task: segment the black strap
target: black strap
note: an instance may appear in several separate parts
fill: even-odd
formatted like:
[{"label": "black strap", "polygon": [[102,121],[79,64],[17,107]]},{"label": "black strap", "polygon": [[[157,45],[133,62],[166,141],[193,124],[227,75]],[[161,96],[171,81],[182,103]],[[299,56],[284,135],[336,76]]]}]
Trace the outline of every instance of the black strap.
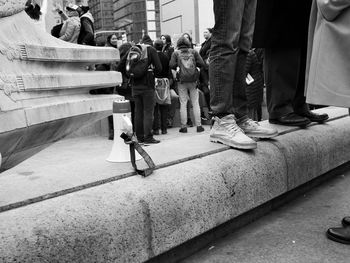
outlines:
[{"label": "black strap", "polygon": [[[129,144],[130,153],[131,161],[132,165],[137,173],[142,176],[146,177],[153,173],[155,166],[154,162],[148,154],[141,146],[133,136],[128,136],[127,134],[123,133],[120,136],[124,141],[127,144]],[[141,155],[147,164],[149,168],[143,169],[138,169],[136,164],[135,151],[135,150]]]}]

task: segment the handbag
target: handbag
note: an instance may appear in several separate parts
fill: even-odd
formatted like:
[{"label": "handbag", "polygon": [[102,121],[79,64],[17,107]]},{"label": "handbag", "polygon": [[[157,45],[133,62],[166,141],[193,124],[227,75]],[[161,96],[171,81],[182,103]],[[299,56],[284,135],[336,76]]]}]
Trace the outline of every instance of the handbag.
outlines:
[{"label": "handbag", "polygon": [[155,97],[156,103],[160,104],[161,105],[170,105],[171,103],[171,99],[170,88],[169,79],[167,78],[155,78]]}]

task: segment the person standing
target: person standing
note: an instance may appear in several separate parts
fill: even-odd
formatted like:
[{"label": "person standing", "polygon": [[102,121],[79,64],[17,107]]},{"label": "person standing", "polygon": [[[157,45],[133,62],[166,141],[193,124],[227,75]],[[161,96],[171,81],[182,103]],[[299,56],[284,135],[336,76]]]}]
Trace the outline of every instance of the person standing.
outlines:
[{"label": "person standing", "polygon": [[246,57],[251,47],[254,28],[256,0],[213,0],[214,8],[215,25],[213,29],[211,48],[209,63],[210,95],[211,99],[210,104],[213,116],[213,124],[210,134],[210,141],[222,143],[238,149],[253,149],[257,147],[257,143],[249,137],[271,138],[279,134],[276,129],[263,127],[247,117],[247,108],[246,85],[245,81],[246,75],[245,69]]},{"label": "person standing", "polygon": [[264,67],[267,102],[270,123],[291,126],[299,126],[303,127],[307,125],[311,122],[323,122],[328,119],[328,114],[318,114],[311,112],[304,96],[308,26],[312,0],[283,1],[279,0],[258,0],[256,14],[256,27],[254,32],[253,47],[265,48]]},{"label": "person standing", "polygon": [[[349,36],[350,32],[349,24],[350,24],[350,0],[314,0],[312,6],[310,21],[309,31],[308,54],[306,76],[307,91],[306,96],[307,102],[325,105],[332,105],[342,107],[350,107],[350,63],[350,55],[348,49],[350,42]],[[342,227],[332,227],[327,230],[326,235],[330,240],[345,244],[350,244],[350,216],[342,218]]]},{"label": "person standing", "polygon": [[[199,85],[199,89],[203,92],[204,96],[208,109],[208,111],[211,111],[210,106],[210,100],[209,79],[209,57],[211,46],[212,28],[208,28],[204,30],[203,34],[205,41],[201,44],[201,48],[199,52],[199,53],[203,60],[206,66],[202,68],[200,72]],[[202,111],[201,115],[203,120],[207,119],[203,111]]]},{"label": "person standing", "polygon": [[73,4],[69,4],[66,8],[67,13],[65,15],[58,4],[57,6],[56,4],[56,9],[57,11],[64,20],[62,27],[59,34],[59,39],[72,43],[77,43],[80,32],[81,25],[78,10],[78,6]]},{"label": "person standing", "polygon": [[188,94],[190,95],[190,99],[192,103],[195,121],[195,125],[197,126],[197,132],[203,132],[204,130],[201,124],[199,102],[199,94],[196,85],[199,75],[197,67],[202,68],[204,67],[204,63],[198,52],[191,48],[191,44],[189,40],[185,37],[180,37],[177,43],[177,50],[174,52],[170,61],[170,68],[173,69],[179,68],[179,73],[178,88],[180,103],[180,111],[181,127],[179,132],[183,133],[187,133],[187,112]]},{"label": "person standing", "polygon": [[78,44],[80,44],[94,46],[96,45],[94,33],[94,19],[90,11],[89,10],[89,6],[87,5],[81,5],[80,7],[79,5],[80,16],[81,28],[80,33],[78,39]]},{"label": "person standing", "polygon": [[[134,46],[140,53],[140,58],[138,63],[137,61],[135,67],[146,61],[145,65],[147,66],[146,70],[142,72],[142,76],[136,77],[130,74],[131,82],[132,95],[135,102],[135,130],[138,141],[142,143],[153,144],[161,142],[155,139],[152,132],[153,119],[155,102],[154,80],[153,69],[157,75],[162,71],[162,66],[158,56],[157,52],[153,46],[153,42],[148,35],[144,35],[142,39],[142,44]],[[118,66],[118,71],[124,72],[128,75],[127,65],[128,55],[122,58]]]},{"label": "person standing", "polygon": [[[167,117],[169,105],[165,104],[160,104],[156,103],[154,111],[153,134],[155,135],[159,135],[159,129],[161,129],[161,133],[163,134],[167,134]],[[171,78],[172,80],[172,75],[171,70],[169,66],[169,61],[168,56],[164,53],[162,51],[163,44],[162,40],[159,39],[154,42],[154,47],[156,50],[162,65],[162,72],[158,74],[155,74],[155,77],[160,79],[164,79],[166,83],[170,83]]]}]

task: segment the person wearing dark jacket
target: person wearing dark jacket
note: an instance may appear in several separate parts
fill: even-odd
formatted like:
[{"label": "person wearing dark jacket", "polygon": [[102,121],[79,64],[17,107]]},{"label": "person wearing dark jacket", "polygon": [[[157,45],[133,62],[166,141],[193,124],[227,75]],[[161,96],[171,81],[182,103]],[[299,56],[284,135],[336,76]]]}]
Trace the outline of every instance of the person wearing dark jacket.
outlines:
[{"label": "person wearing dark jacket", "polygon": [[94,46],[96,45],[94,38],[94,19],[92,15],[89,10],[89,6],[80,6],[79,11],[80,9],[80,16],[81,28],[80,33],[78,39],[78,44],[80,44]]},{"label": "person wearing dark jacket", "polygon": [[[161,38],[163,45],[162,51],[168,58],[169,60],[169,62],[174,51],[174,46],[173,48],[172,43],[170,35],[162,35]],[[171,98],[171,103],[168,108],[167,126],[168,128],[172,128],[173,126],[173,122],[175,115],[176,111],[176,107],[178,103],[178,99],[174,97]],[[177,89],[177,83],[174,81],[172,81],[170,88],[176,91]]]},{"label": "person wearing dark jacket", "polygon": [[[152,72],[148,70],[143,77],[136,79],[131,80],[132,93],[135,103],[135,129],[137,138],[139,142],[152,144],[154,143],[158,143],[161,141],[154,139],[152,132],[153,118],[155,102],[154,81],[154,76]],[[162,66],[158,56],[157,52],[153,46],[153,42],[148,35],[145,35],[142,40],[143,48],[146,48],[148,62],[149,68],[153,67],[156,74],[160,73],[162,70]],[[118,71],[126,73],[126,67],[127,55],[121,59],[121,60],[118,66]]]},{"label": "person wearing dark jacket", "polygon": [[163,35],[162,34],[161,39],[163,43],[162,52],[166,54],[169,60],[170,61],[173,51],[174,53],[174,48],[172,47],[172,43],[170,35]]},{"label": "person wearing dark jacket", "polygon": [[308,26],[312,0],[287,1],[275,0],[257,0],[256,19],[253,41],[253,47],[265,48],[264,70],[265,74],[267,100],[267,104],[269,115],[269,122],[277,124],[291,126],[305,126],[312,122],[322,122],[328,119],[328,114],[317,114],[310,111],[304,95],[305,85],[305,76],[308,30]]},{"label": "person wearing dark jacket", "polygon": [[[153,133],[153,134],[158,135],[159,135],[159,129],[161,129],[161,133],[163,134],[167,134],[167,117],[169,105],[165,104],[160,104],[156,103],[154,112]],[[172,78],[172,74],[169,65],[169,60],[166,54],[162,52],[163,43],[162,40],[156,40],[154,43],[154,47],[157,51],[160,60],[162,65],[162,70],[159,74],[155,74],[156,79],[157,78],[167,79],[170,81]]]},{"label": "person wearing dark jacket", "polygon": [[[209,79],[209,56],[211,47],[211,43],[212,29],[210,28],[206,28],[203,33],[205,40],[201,45],[201,48],[199,52],[199,53],[203,60],[205,64],[205,67],[201,69],[200,73],[199,84],[199,89],[203,92],[208,109],[210,111],[210,100]],[[207,119],[206,115],[205,117],[203,110],[201,114],[202,115],[202,119]]]}]

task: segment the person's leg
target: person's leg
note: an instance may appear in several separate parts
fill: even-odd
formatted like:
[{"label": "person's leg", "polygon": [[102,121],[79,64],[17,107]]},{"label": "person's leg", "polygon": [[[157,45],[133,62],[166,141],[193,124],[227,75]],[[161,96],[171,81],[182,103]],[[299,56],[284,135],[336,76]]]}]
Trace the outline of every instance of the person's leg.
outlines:
[{"label": "person's leg", "polygon": [[181,128],[185,128],[186,127],[187,119],[187,109],[188,95],[188,91],[186,87],[183,83],[179,83],[178,86],[179,97],[180,103],[180,116]]},{"label": "person's leg", "polygon": [[161,104],[160,106],[157,102],[154,108],[154,112],[153,129],[153,134],[155,135],[159,135],[160,123],[160,108]]},{"label": "person's leg", "polygon": [[145,142],[152,143],[153,137],[152,130],[155,101],[155,97],[154,90],[145,90],[142,97],[143,101],[143,125]]},{"label": "person's leg", "polygon": [[167,132],[167,121],[168,107],[169,109],[168,105],[159,105],[160,117],[160,126],[162,133],[162,134],[166,134]]},{"label": "person's leg", "polygon": [[294,126],[304,126],[310,123],[310,122],[307,118],[300,116],[294,112],[293,105],[293,101],[296,95],[299,76],[300,60],[300,48],[266,48],[265,50],[264,69],[266,85],[266,92],[267,106],[269,114],[269,121],[272,123]]},{"label": "person's leg", "polygon": [[210,105],[213,115],[219,117],[234,113],[233,104],[233,90],[236,62],[238,50],[238,46],[240,35],[245,0],[238,0],[234,1],[230,0],[213,0],[214,6],[215,25],[213,29],[211,49],[209,63],[210,95]]},{"label": "person's leg", "polygon": [[239,41],[238,43],[239,51],[237,55],[237,60],[234,77],[233,95],[233,99],[234,111],[236,117],[239,118],[246,116],[248,112],[247,106],[246,85],[246,62],[247,56],[251,48],[253,35],[254,31],[255,21],[255,12],[256,8],[257,0],[245,0],[244,2],[243,13],[241,23],[241,28]]},{"label": "person's leg", "polygon": [[199,103],[199,93],[196,87],[196,83],[195,82],[191,83],[193,82],[189,83],[186,83],[187,88],[189,91],[191,101],[193,109],[194,118],[195,120],[195,125],[198,126],[196,127],[201,126],[200,110]]},{"label": "person's leg", "polygon": [[305,90],[305,75],[306,67],[307,51],[307,47],[302,47],[300,53],[300,64],[298,78],[295,95],[292,101],[292,104],[294,112],[303,117],[305,117],[309,119],[309,120],[313,122],[317,122],[321,123],[325,121],[329,118],[328,114],[324,113],[322,114],[318,114],[310,111],[309,105],[306,103]]},{"label": "person's leg", "polygon": [[246,0],[214,0],[214,9],[215,25],[213,29],[211,51],[209,61],[210,97],[210,106],[212,110],[213,118],[213,125],[210,134],[210,141],[215,142],[219,142],[235,148],[244,149],[253,149],[257,147],[257,143],[253,140],[245,135],[237,124],[236,119],[234,115],[233,94],[236,64],[237,57],[239,49],[239,41],[245,5]]},{"label": "person's leg", "polygon": [[135,108],[135,130],[137,138],[140,142],[144,141],[144,137],[143,120],[143,100],[142,95],[136,95],[134,96]]}]

